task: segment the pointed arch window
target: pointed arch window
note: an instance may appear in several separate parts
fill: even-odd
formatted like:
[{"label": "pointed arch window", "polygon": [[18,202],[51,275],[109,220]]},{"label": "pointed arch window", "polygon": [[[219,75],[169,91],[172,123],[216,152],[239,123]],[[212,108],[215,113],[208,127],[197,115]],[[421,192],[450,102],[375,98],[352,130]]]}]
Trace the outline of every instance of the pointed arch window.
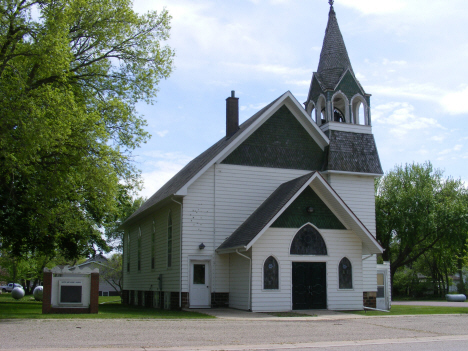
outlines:
[{"label": "pointed arch window", "polygon": [[130,234],[128,231],[127,236],[127,248],[126,246],[127,252],[127,272],[130,272]]},{"label": "pointed arch window", "polygon": [[327,248],[325,243],[321,235],[312,225],[308,224],[299,230],[295,236],[292,242],[290,250],[290,255],[327,255]]},{"label": "pointed arch window", "polygon": [[152,228],[151,245],[151,268],[154,269],[155,267],[155,244],[156,228],[155,221],[153,220],[152,224]]},{"label": "pointed arch window", "polygon": [[353,288],[352,277],[352,267],[351,263],[348,258],[345,257],[340,261],[339,266],[339,289],[351,289]]},{"label": "pointed arch window", "polygon": [[139,227],[138,230],[139,230],[138,235],[138,257],[137,268],[139,272],[141,269],[141,238],[142,234],[141,231],[141,227]]},{"label": "pointed arch window", "polygon": [[172,265],[172,240],[173,240],[172,236],[173,232],[172,213],[173,212],[169,211],[167,226],[167,266],[169,269]]},{"label": "pointed arch window", "polygon": [[278,262],[272,255],[265,260],[263,272],[264,276],[264,289],[270,290],[279,289],[279,275]]}]

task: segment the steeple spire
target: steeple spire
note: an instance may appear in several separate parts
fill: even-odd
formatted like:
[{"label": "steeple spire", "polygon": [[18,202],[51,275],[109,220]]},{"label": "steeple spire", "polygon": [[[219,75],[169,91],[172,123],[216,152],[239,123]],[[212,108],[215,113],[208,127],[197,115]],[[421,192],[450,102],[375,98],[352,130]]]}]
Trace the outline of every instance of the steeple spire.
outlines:
[{"label": "steeple spire", "polygon": [[334,89],[339,80],[346,69],[350,69],[352,72],[352,67],[350,61],[342,35],[337,21],[336,14],[333,7],[334,0],[329,0],[330,7],[329,18],[324,39],[317,73],[318,73],[322,83],[326,89]]}]

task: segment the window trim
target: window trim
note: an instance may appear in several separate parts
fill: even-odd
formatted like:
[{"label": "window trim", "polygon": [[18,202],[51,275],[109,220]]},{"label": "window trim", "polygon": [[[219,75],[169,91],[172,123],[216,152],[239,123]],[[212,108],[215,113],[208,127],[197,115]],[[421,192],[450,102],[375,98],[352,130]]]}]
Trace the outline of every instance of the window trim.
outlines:
[{"label": "window trim", "polygon": [[[338,264],[338,290],[343,290],[347,291],[354,290],[354,283],[353,268],[353,264],[350,259],[346,256],[345,256],[341,258]],[[341,273],[340,275],[341,269],[341,264],[344,259],[346,259],[349,263],[350,267],[351,279],[351,287],[347,288],[342,288],[340,282],[341,284]]]},{"label": "window trim", "polygon": [[[279,291],[281,290],[280,271],[280,266],[279,261],[275,255],[271,254],[263,261],[262,268],[262,291],[269,292],[275,291]],[[277,281],[278,287],[276,288],[265,288],[265,265],[268,259],[269,259],[272,258],[275,260],[277,267]]]},{"label": "window trim", "polygon": [[[309,222],[308,222],[298,229],[293,236],[291,241],[290,242],[289,249],[288,253],[290,257],[329,257],[329,252],[327,242],[324,237],[320,231],[316,226]],[[305,228],[309,226],[312,227],[318,234],[320,236],[324,243],[326,252],[325,254],[297,254],[291,253],[294,241],[299,233]]]}]

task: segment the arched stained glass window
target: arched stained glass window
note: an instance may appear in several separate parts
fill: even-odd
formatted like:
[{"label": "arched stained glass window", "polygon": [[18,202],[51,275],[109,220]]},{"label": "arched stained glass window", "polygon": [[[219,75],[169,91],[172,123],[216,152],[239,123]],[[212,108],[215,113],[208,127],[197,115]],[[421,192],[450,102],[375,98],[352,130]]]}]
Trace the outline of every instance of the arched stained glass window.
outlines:
[{"label": "arched stained glass window", "polygon": [[138,271],[142,270],[141,269],[141,242],[142,238],[141,227],[139,227],[138,232],[138,250],[137,254],[138,254],[137,260],[138,258],[137,265]]},{"label": "arched stained glass window", "polygon": [[155,244],[156,228],[155,221],[153,220],[152,224],[152,228],[151,245],[151,268],[154,269],[155,267]]},{"label": "arched stained glass window", "polygon": [[352,267],[351,263],[348,258],[345,257],[340,261],[339,266],[339,288],[342,289],[351,289],[353,288],[352,279]]},{"label": "arched stained glass window", "polygon": [[322,237],[318,231],[314,227],[309,224],[300,229],[294,238],[291,245],[290,254],[293,255],[327,255],[327,250],[326,245]]},{"label": "arched stained glass window", "polygon": [[127,251],[127,272],[130,272],[130,233],[127,233],[127,249],[126,247]]},{"label": "arched stained glass window", "polygon": [[264,271],[263,269],[264,277],[264,289],[278,289],[279,287],[279,274],[278,263],[274,257],[270,256],[266,260],[264,264]]},{"label": "arched stained glass window", "polygon": [[167,266],[168,268],[172,266],[172,232],[173,228],[172,219],[172,213],[173,212],[169,211],[167,226]]}]

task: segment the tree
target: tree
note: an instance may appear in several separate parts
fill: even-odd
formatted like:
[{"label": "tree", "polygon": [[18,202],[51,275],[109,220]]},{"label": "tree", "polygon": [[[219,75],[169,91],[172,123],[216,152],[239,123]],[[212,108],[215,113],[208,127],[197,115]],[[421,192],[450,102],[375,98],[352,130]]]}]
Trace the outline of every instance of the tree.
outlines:
[{"label": "tree", "polygon": [[113,287],[117,291],[118,291],[120,296],[122,296],[121,292],[122,292],[123,277],[122,264],[122,253],[117,253],[112,255],[110,259],[104,264],[99,267],[100,273],[100,277]]},{"label": "tree", "polygon": [[135,103],[140,100],[152,102],[155,97],[159,80],[168,77],[172,69],[173,51],[160,43],[168,39],[170,18],[166,10],[139,15],[132,10],[131,0],[0,0],[0,246],[17,256],[39,252],[50,258],[59,253],[68,259],[109,249],[102,235],[102,227],[116,216],[122,191],[129,195],[140,185],[139,172],[132,163],[132,151],[149,137],[144,128],[147,122],[135,111]]},{"label": "tree", "polygon": [[[417,164],[398,166],[376,182],[376,208],[377,238],[385,250],[383,256],[384,260],[389,260],[391,264],[392,281],[397,270],[402,267],[410,265],[431,250],[451,250],[453,259],[455,251],[466,247],[466,240],[468,232],[468,205],[466,201],[466,191],[461,181],[449,178],[444,179],[440,170],[434,170],[429,161],[421,165]],[[447,273],[447,267],[439,272]]]},{"label": "tree", "polygon": [[43,272],[44,268],[52,268],[58,265],[70,265],[72,266],[78,263],[76,259],[72,261],[68,261],[61,257],[56,257],[51,259],[41,254],[24,254],[23,257],[19,257],[15,256],[4,250],[0,252],[0,265],[3,269],[4,273],[0,275],[0,280],[11,282],[20,283],[23,287],[27,295],[32,294],[36,286],[41,285],[43,278]]},{"label": "tree", "polygon": [[134,199],[124,190],[122,190],[118,199],[119,202],[118,211],[114,213],[112,220],[109,220],[105,225],[105,236],[106,236],[108,245],[119,252],[123,252],[123,236],[124,232],[119,226],[142,205],[146,200],[146,199],[142,197],[138,197]]}]

